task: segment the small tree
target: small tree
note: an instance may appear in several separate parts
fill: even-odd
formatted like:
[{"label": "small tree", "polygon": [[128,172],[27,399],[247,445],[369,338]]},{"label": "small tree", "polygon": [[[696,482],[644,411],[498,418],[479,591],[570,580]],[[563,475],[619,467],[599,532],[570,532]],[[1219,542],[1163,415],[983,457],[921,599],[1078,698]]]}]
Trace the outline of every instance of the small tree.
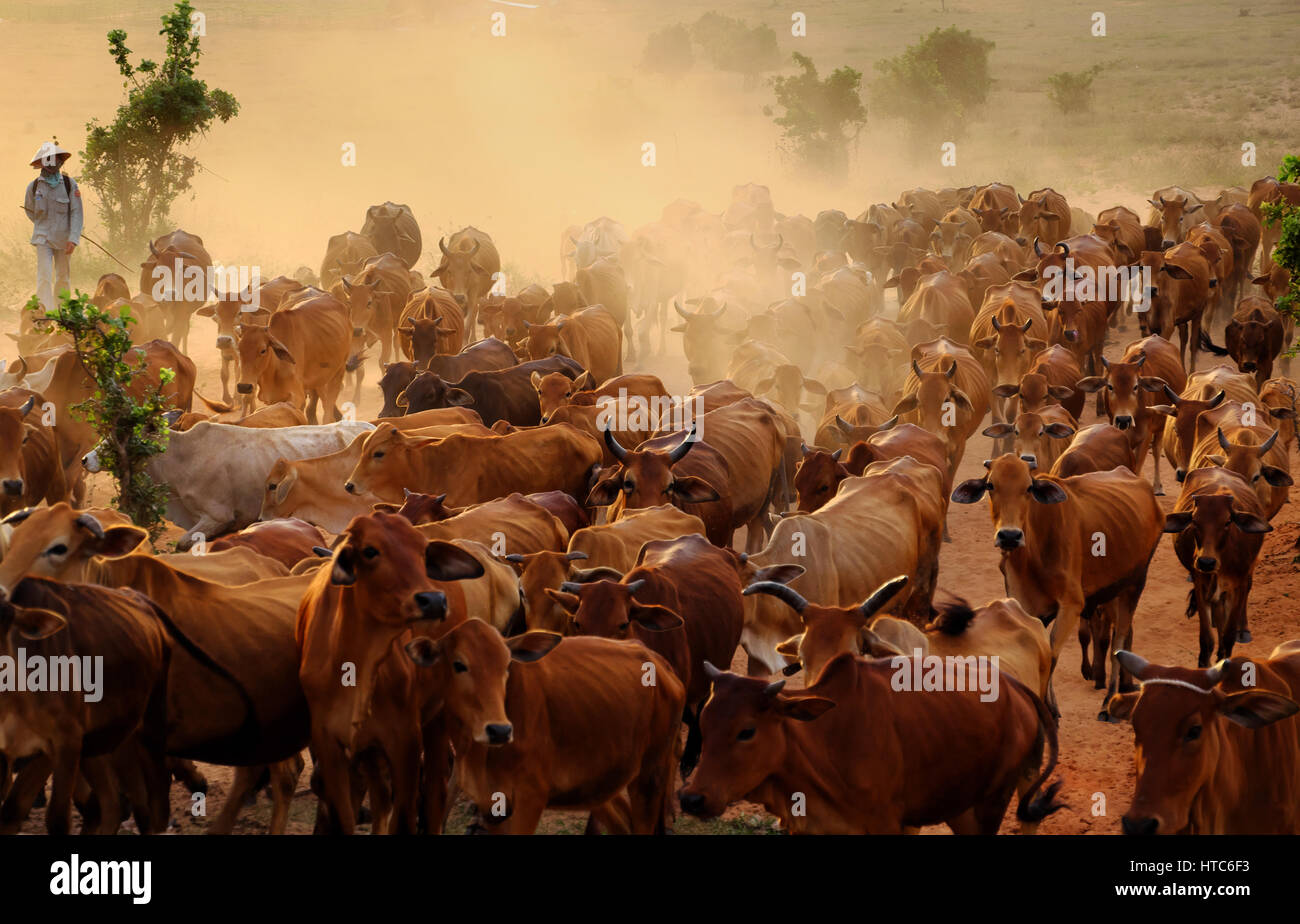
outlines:
[{"label": "small tree", "polygon": [[[1295,320],[1300,320],[1300,206],[1291,205],[1284,197],[1274,202],[1264,204],[1262,210],[1264,223],[1270,226],[1281,223],[1281,234],[1272,256],[1274,262],[1288,270],[1290,274],[1288,289],[1278,298],[1276,305],[1278,312]],[[1300,156],[1286,155],[1278,173],[1278,180],[1284,182],[1300,182]],[[1296,342],[1286,353],[1293,357],[1300,348],[1300,342]]]},{"label": "small tree", "polygon": [[680,23],[661,30],[650,35],[643,52],[642,65],[648,71],[664,74],[674,79],[680,77],[691,69],[694,58],[689,31],[685,25]]},{"label": "small tree", "polygon": [[88,123],[82,180],[98,195],[100,211],[111,241],[135,250],[165,228],[174,199],[188,190],[199,161],[178,151],[197,135],[205,134],[216,119],[226,123],[240,111],[234,96],[220,89],[209,90],[205,82],[194,76],[200,56],[199,36],[193,33],[191,18],[194,11],[188,0],[180,0],[173,11],[163,16],[161,33],[166,39],[166,57],[161,67],[150,59],[132,66],[125,30],[108,32],[109,51],[127,85],[127,101],[118,108],[114,121],[106,127],[93,119]]},{"label": "small tree", "polygon": [[756,86],[761,73],[775,69],[779,65],[780,55],[775,31],[765,24],[750,27],[745,21],[712,12],[702,15],[691,28],[692,37],[717,69],[743,74],[743,88],[750,89]]},{"label": "small tree", "polygon": [[971,110],[985,101],[992,84],[988,66],[988,56],[995,44],[954,26],[944,30],[936,29],[897,57],[878,62],[874,65],[880,76],[873,85],[875,104],[883,113],[904,119],[918,136],[932,130],[951,137],[960,133]]},{"label": "small tree", "polygon": [[1068,115],[1086,112],[1090,107],[1093,91],[1092,86],[1094,78],[1102,71],[1099,65],[1079,72],[1059,72],[1050,76],[1047,81],[1049,86],[1048,96],[1059,111],[1063,114]]},{"label": "small tree", "polygon": [[[867,122],[867,111],[859,96],[862,73],[846,66],[837,69],[822,80],[811,58],[795,52],[792,59],[802,69],[798,75],[776,77],[771,80],[776,102],[785,112],[772,118],[782,128],[785,142],[792,152],[807,164],[839,177],[847,172],[849,146]],[[772,117],[772,106],[766,106],[763,113]]]},{"label": "small tree", "polygon": [[[116,317],[96,307],[85,293],[60,293],[56,310],[39,316],[45,323],[53,323],[70,337],[79,363],[95,387],[92,396],[68,409],[89,423],[101,440],[97,450],[102,469],[112,474],[118,483],[118,494],[112,502],[138,525],[156,534],[162,524],[169,486],[153,482],[146,469],[149,458],[166,450],[170,430],[165,416],[171,401],[162,394],[162,387],[175,379],[174,369],[160,369],[160,383],[149,387],[141,378],[147,375],[141,352],[132,356],[133,343],[127,326],[136,322],[125,305]],[[43,308],[34,296],[27,304],[28,311],[40,312]]]}]

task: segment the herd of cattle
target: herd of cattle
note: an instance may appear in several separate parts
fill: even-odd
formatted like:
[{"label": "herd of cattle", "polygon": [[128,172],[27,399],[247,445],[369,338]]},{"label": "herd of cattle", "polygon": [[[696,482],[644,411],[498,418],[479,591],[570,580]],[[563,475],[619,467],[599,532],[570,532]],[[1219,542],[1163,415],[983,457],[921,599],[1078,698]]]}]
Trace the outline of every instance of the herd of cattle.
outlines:
[{"label": "herd of cattle", "polygon": [[[85,832],[115,833],[129,812],[142,833],[167,829],[173,775],[193,792],[207,786],[193,760],[237,768],[212,832],[230,832],[249,797],[270,786],[273,832],[283,832],[308,748],[318,832],[440,832],[459,793],[472,805],[474,832],[533,832],[547,807],[589,811],[589,832],[668,831],[680,811],[713,818],[738,801],[760,802],[791,833],[896,833],[944,823],[957,833],[996,833],[1014,795],[1023,833],[1060,807],[1054,671],[1072,634],[1079,638],[1083,676],[1105,691],[1099,718],[1132,721],[1137,743],[1137,793],[1121,827],[1128,833],[1300,832],[1300,640],[1253,660],[1232,653],[1250,638],[1248,597],[1264,534],[1288,497],[1297,383],[1273,374],[1295,325],[1273,305],[1289,284],[1260,204],[1300,200],[1300,186],[1266,179],[1207,200],[1175,186],[1154,192],[1146,219],[1122,205],[1089,215],[1048,187],[1023,196],[1007,185],[908,191],[859,215],[782,216],[765,186],[738,186],[721,215],[681,199],[634,233],[603,217],[560,236],[561,282],[508,292],[493,238],[471,226],[441,241],[431,282],[417,269],[424,243],[410,208],[389,202],[369,209],[362,230],[330,237],[321,266],[208,300],[178,286],[159,293],[156,267],[212,268],[201,237],[178,230],[153,241],[134,296],[123,276],[102,276],[93,302],[135,316],[142,387],[161,384],[172,403],[170,441],[148,472],[171,489],[167,518],[181,531],[176,551],[156,553],[146,532],[112,509],[87,507],[87,473],[98,470],[95,431],[70,411],[92,388],[64,336],[25,316],[0,392],[0,831],[16,832],[40,800],[50,833],[68,833],[75,803]],[[1200,618],[1198,667],[1152,665],[1133,652],[1134,617],[1154,551],[1167,532],[1189,579],[1188,615]],[[1007,596],[976,607],[937,588],[949,505],[987,497]],[[966,663],[997,658],[1001,692],[991,701],[972,687],[900,691],[897,665],[915,655]],[[105,695],[14,688],[14,664],[102,656]],[[194,317],[215,321],[222,400],[196,394],[196,365],[186,354]],[[1142,285],[1122,292],[1047,281],[1127,268]],[[953,483],[971,440],[982,433],[995,447],[981,477]],[[674,395],[657,375],[680,369],[679,342],[693,388]],[[1180,491],[1172,513],[1161,510],[1163,457]],[[379,403],[364,375],[377,359],[382,410],[363,421],[356,408]],[[1098,423],[1081,426],[1090,393]],[[800,690],[771,676],[803,674]]]}]

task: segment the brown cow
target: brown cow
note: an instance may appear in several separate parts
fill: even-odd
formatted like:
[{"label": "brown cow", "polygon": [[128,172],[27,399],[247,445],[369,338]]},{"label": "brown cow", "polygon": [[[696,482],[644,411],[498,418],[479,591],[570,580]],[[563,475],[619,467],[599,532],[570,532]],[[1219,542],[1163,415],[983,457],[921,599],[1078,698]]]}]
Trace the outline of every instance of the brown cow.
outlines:
[{"label": "brown cow", "polygon": [[1257,385],[1262,387],[1265,381],[1272,377],[1274,362],[1283,347],[1284,327],[1282,318],[1269,299],[1256,296],[1250,296],[1241,300],[1225,329],[1225,352],[1236,362],[1239,372],[1254,373]]},{"label": "brown cow", "polygon": [[983,230],[987,232],[1013,233],[1016,227],[1016,218],[1020,211],[1022,201],[1012,186],[999,183],[992,183],[978,189],[971,200],[969,208],[977,217]]},{"label": "brown cow", "polygon": [[[895,693],[899,667],[891,660],[867,660],[845,653],[832,660],[808,689],[783,694],[784,680],[773,683],[710,669],[714,689],[701,717],[703,752],[701,764],[679,798],[684,812],[711,818],[739,799],[761,802],[792,833],[825,834],[901,833],[927,824],[947,823],[955,832],[992,834],[997,832],[1013,793],[1021,790],[1017,814],[1024,833],[1033,833],[1041,819],[1061,807],[1053,800],[1060,781],[1042,789],[1057,764],[1056,726],[1040,699],[1007,673],[998,678],[1008,689],[994,702],[983,702],[979,691],[951,691],[913,695]],[[806,794],[805,811],[792,811],[791,793]],[[1044,742],[1051,750],[1046,766],[1039,772]],[[868,724],[876,733],[860,734]]]},{"label": "brown cow", "polygon": [[[1148,483],[1125,468],[1064,478],[1035,474],[1027,463],[1009,453],[986,463],[988,475],[961,483],[953,492],[952,501],[973,504],[988,492],[994,528],[994,542],[1001,552],[1000,566],[1008,595],[1018,600],[1030,614],[1046,621],[1054,620],[1051,634],[1054,666],[1080,619],[1090,619],[1097,606],[1113,601],[1116,608],[1115,640],[1129,645],[1133,630],[1133,615],[1145,585],[1149,564],[1160,538],[1164,517]],[[1120,683],[1120,674],[1112,655],[1111,694]],[[1104,707],[1098,719],[1109,720]]]},{"label": "brown cow", "polygon": [[975,433],[988,409],[990,391],[988,379],[980,363],[968,349],[944,337],[913,346],[911,371],[905,380],[903,397],[892,410],[906,422],[915,423],[943,440],[947,448],[949,473],[955,473],[964,454],[967,441]]},{"label": "brown cow", "polygon": [[1101,212],[1092,228],[1091,233],[1114,247],[1123,264],[1130,265],[1137,263],[1141,253],[1145,248],[1145,237],[1139,215],[1122,205]]},{"label": "brown cow", "polygon": [[1078,428],[1078,421],[1058,404],[1043,407],[1037,411],[1019,413],[1013,423],[997,423],[985,429],[982,434],[997,440],[1010,439],[1012,443],[1011,452],[1029,464],[1031,469],[1051,470],[1056,460],[1064,451],[1067,444],[1063,441],[1072,437]]},{"label": "brown cow", "polygon": [[637,640],[666,659],[686,688],[685,721],[688,732],[679,767],[684,779],[698,762],[700,742],[698,716],[710,689],[702,664],[715,659],[729,662],[739,642],[744,623],[744,611],[735,561],[730,554],[712,545],[700,534],[675,539],[649,541],[642,547],[635,567],[622,576],[621,581],[597,580],[586,583],[565,582],[559,590],[547,590],[547,595],[569,612],[565,634]]},{"label": "brown cow", "polygon": [[420,369],[428,368],[428,362],[435,355],[456,355],[464,346],[464,313],[450,292],[437,286],[428,286],[409,295],[396,326],[401,350]]},{"label": "brown cow", "polygon": [[1196,371],[1196,352],[1200,349],[1203,318],[1217,280],[1213,276],[1213,262],[1217,261],[1218,249],[1210,242],[1200,247],[1184,242],[1163,252],[1143,251],[1140,260],[1141,265],[1150,272],[1152,283],[1144,291],[1143,304],[1147,309],[1140,312],[1140,326],[1144,335],[1155,333],[1171,339],[1175,327],[1179,333],[1181,363],[1190,371]]},{"label": "brown cow", "polygon": [[50,506],[70,498],[54,430],[43,425],[38,416],[30,416],[36,401],[35,396],[30,396],[17,408],[6,406],[0,397],[0,515],[7,515],[13,511],[38,504],[43,500]]},{"label": "brown cow", "polygon": [[328,290],[343,277],[358,273],[367,259],[379,255],[376,247],[368,238],[354,232],[349,231],[329,237],[319,273],[320,286]]},{"label": "brown cow", "polygon": [[282,518],[256,523],[237,533],[224,536],[212,542],[209,548],[211,552],[243,547],[280,562],[287,568],[291,568],[304,558],[312,557],[314,548],[325,544],[326,538],[319,528],[303,520],[295,518]]},{"label": "brown cow", "polygon": [[1124,834],[1292,834],[1300,832],[1300,729],[1295,718],[1300,687],[1300,644],[1292,640],[1275,648],[1266,661],[1236,658],[1202,670],[1153,664],[1125,650],[1119,657],[1141,683],[1141,690],[1115,698],[1109,708],[1115,717],[1130,720],[1134,728],[1137,781],[1133,802],[1121,820]]},{"label": "brown cow", "polygon": [[601,305],[594,305],[570,316],[561,316],[552,323],[537,325],[527,325],[528,335],[527,354],[531,360],[540,360],[558,354],[572,358],[600,382],[622,374],[622,348],[623,334],[614,316]]},{"label": "brown cow", "polygon": [[479,301],[488,294],[497,280],[501,269],[499,253],[490,236],[474,227],[467,227],[452,234],[449,240],[439,239],[439,248],[442,254],[441,262],[432,274],[440,280],[442,287],[448,290],[465,311],[467,342],[478,340],[477,326]]},{"label": "brown cow", "polygon": [[212,261],[200,237],[178,229],[149,242],[150,258],[141,264],[139,291],[150,296],[167,318],[167,339],[176,345],[182,353],[188,352],[188,338],[191,314],[205,302],[209,289],[207,272],[212,268]]},{"label": "brown cow", "polygon": [[914,291],[899,308],[898,323],[905,325],[920,318],[926,320],[955,342],[965,345],[969,340],[971,327],[976,315],[969,298],[969,290],[964,280],[945,270],[921,277]]},{"label": "brown cow", "polygon": [[1217,424],[1213,434],[1206,434],[1198,443],[1191,456],[1188,471],[1214,464],[1240,474],[1256,493],[1265,511],[1265,518],[1271,520],[1289,499],[1289,488],[1294,482],[1288,471],[1289,461],[1286,446],[1277,446],[1280,433],[1259,422],[1249,426],[1226,419]]},{"label": "brown cow", "polygon": [[1028,245],[1031,240],[1038,239],[1052,246],[1068,237],[1071,229],[1071,210],[1064,197],[1049,186],[1030,193],[1019,208],[1017,242],[1023,246]]},{"label": "brown cow", "polygon": [[236,389],[249,403],[256,387],[257,398],[266,404],[285,402],[306,410],[308,422],[317,423],[316,408],[319,400],[328,421],[342,419],[337,400],[349,356],[350,335],[347,308],[333,296],[321,295],[296,303],[293,307],[274,312],[267,327],[240,325],[237,330],[239,336],[240,376]]},{"label": "brown cow", "polygon": [[[685,690],[667,662],[638,642],[591,638],[563,639],[551,633],[531,632],[506,640],[477,620],[469,620],[437,640],[418,638],[406,646],[407,653],[418,666],[431,668],[424,683],[427,695],[440,701],[456,751],[456,773],[462,789],[480,810],[470,829],[485,833],[532,833],[547,806],[591,811],[589,830],[642,834],[664,832]],[[643,686],[647,663],[654,671],[655,685]]]},{"label": "brown cow", "polygon": [[1253,375],[1238,372],[1225,363],[1204,371],[1189,375],[1180,394],[1171,387],[1164,391],[1169,403],[1151,406],[1153,410],[1172,419],[1165,430],[1163,440],[1164,454],[1174,468],[1179,482],[1183,480],[1196,445],[1208,433],[1212,433],[1214,428],[1202,424],[1202,414],[1219,408],[1226,401],[1258,407],[1259,400]]}]

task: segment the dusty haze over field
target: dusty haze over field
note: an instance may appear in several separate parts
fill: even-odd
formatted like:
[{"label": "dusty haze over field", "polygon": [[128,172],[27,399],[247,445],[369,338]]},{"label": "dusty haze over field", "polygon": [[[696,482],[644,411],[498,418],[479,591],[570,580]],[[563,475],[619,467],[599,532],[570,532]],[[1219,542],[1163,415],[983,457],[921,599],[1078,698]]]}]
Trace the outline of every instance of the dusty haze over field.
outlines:
[{"label": "dusty haze over field", "polygon": [[[438,235],[470,223],[492,233],[510,270],[548,282],[557,277],[560,231],[605,213],[632,227],[657,217],[664,204],[681,195],[721,211],[734,184],[752,181],[770,184],[779,210],[808,214],[833,206],[853,214],[906,188],[1004,180],[1027,189],[1052,184],[1077,204],[1097,210],[1121,201],[1135,208],[1157,182],[1226,187],[1274,171],[1283,153],[1297,149],[1297,78],[1291,40],[1300,15],[1293,1],[1256,2],[1246,18],[1222,3],[1150,3],[1094,4],[1109,13],[1107,38],[1090,36],[1090,7],[973,1],[938,1],[651,3],[543,0],[532,10],[481,0],[388,0],[367,4],[208,0],[200,76],[237,97],[242,113],[191,148],[208,170],[172,211],[175,224],[202,235],[218,261],[262,263],[271,273],[319,263],[327,235],[359,227],[366,205],[387,199],[411,204],[434,254]],[[954,24],[998,43],[990,61],[996,90],[967,137],[958,139],[958,166],[941,168],[938,150],[910,151],[897,124],[871,112],[847,183],[831,183],[802,173],[778,151],[778,130],[760,109],[772,99],[767,85],[742,91],[740,75],[716,72],[697,50],[693,71],[676,83],[641,70],[646,35],[675,22],[691,22],[709,8],[776,30],[784,63],[796,49],[810,55],[824,74],[845,63],[873,78],[873,62],[896,55],[931,28]],[[79,152],[88,118],[110,119],[124,92],[104,40],[110,28],[125,28],[134,57],[161,57],[161,0],[7,2],[0,7],[0,183],[18,206],[32,151],[50,134]],[[1049,107],[1042,84],[1048,73],[1102,64],[1095,115],[1065,123]],[[0,222],[0,243],[25,257],[26,225],[16,208]],[[1241,141],[1258,144],[1259,167],[1240,165]],[[808,17],[807,38],[789,35],[793,10]],[[657,144],[657,166],[641,166],[641,144]],[[506,14],[506,37],[489,35],[493,12]],[[357,145],[357,166],[340,165],[343,143]],[[87,230],[100,232],[91,198]]]}]

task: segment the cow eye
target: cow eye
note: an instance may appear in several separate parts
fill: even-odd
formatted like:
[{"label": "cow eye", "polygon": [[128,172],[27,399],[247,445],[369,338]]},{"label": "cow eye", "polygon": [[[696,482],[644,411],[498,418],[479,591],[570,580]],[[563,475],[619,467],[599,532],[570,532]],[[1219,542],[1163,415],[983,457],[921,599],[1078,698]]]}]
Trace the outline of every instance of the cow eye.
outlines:
[{"label": "cow eye", "polygon": [[630,621],[624,621],[618,627],[620,631],[626,631],[630,625]]},{"label": "cow eye", "polygon": [[756,728],[750,727],[741,730],[737,736],[737,741],[748,741],[754,739],[756,732]]},{"label": "cow eye", "polygon": [[363,547],[363,556],[368,559],[375,559],[379,554],[378,550],[370,546]]},{"label": "cow eye", "polygon": [[269,493],[275,491],[277,487],[277,483],[271,483],[267,485],[266,489]]},{"label": "cow eye", "polygon": [[629,481],[625,481],[623,486],[623,490],[627,493],[631,494],[634,490],[634,486],[633,482]]},{"label": "cow eye", "polygon": [[453,668],[456,673],[466,673],[469,669],[462,661],[455,661],[453,664]]},{"label": "cow eye", "polygon": [[67,554],[68,548],[65,544],[59,543],[52,546],[46,551],[46,555],[57,557],[60,557]]},{"label": "cow eye", "polygon": [[374,459],[380,459],[385,456],[385,452],[381,450],[375,452],[372,457]]},{"label": "cow eye", "polygon": [[1190,727],[1185,734],[1184,741],[1189,742],[1199,739],[1202,731],[1202,726],[1198,724]]}]

